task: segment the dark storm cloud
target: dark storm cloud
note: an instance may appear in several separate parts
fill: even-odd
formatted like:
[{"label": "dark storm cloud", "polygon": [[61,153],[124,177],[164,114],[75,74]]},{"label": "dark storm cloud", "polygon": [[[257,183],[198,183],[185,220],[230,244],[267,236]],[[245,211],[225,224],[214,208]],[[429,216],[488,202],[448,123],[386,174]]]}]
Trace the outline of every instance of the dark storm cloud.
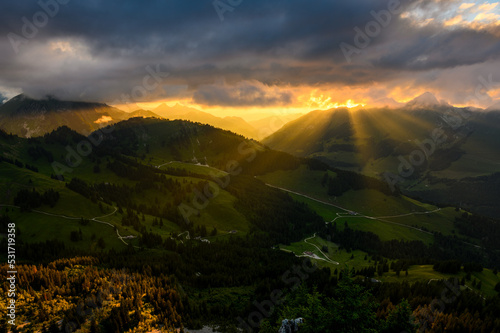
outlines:
[{"label": "dark storm cloud", "polygon": [[[37,13],[43,12],[41,4],[55,4],[57,0],[35,1],[3,1],[0,5],[0,87],[16,88],[34,95],[53,94],[67,98],[94,100],[110,102],[140,86],[147,74],[146,67],[160,65],[170,75],[160,84],[175,86],[187,86],[194,94],[197,101],[209,104],[248,105],[249,101],[233,99],[237,83],[259,81],[267,86],[326,85],[330,84],[353,85],[387,81],[419,71],[480,63],[488,59],[497,59],[499,54],[499,39],[490,33],[465,30],[443,30],[441,26],[416,27],[393,14],[390,24],[371,40],[369,46],[352,55],[352,63],[347,62],[339,46],[342,42],[354,45],[355,27],[364,30],[367,23],[374,20],[372,13],[387,9],[389,1],[358,0],[354,1],[321,0],[310,2],[303,0],[244,0],[231,12],[226,12],[221,22],[211,0],[196,1],[174,0],[152,0],[144,3],[128,0],[65,0],[66,4],[59,4],[56,13],[31,37],[18,44],[19,52],[15,53],[7,34],[13,33],[22,38],[26,19],[32,23]],[[158,87],[137,98],[145,100],[160,97],[165,91]],[[70,43],[70,47],[58,46],[52,44],[59,41]],[[217,79],[224,79],[227,85],[212,85]],[[412,5],[410,1],[401,1],[404,8]],[[275,103],[284,103],[279,97],[273,96]],[[431,1],[426,1],[426,6],[436,5]],[[263,97],[262,102],[274,102]]]},{"label": "dark storm cloud", "polygon": [[407,27],[402,26],[397,29],[399,33],[398,40],[403,40],[404,35],[408,39],[402,47],[392,49],[392,52],[388,52],[384,54],[378,59],[374,60],[373,64],[377,67],[420,71],[439,68],[450,68],[463,65],[470,65],[500,58],[500,39],[485,31],[479,31],[460,29],[449,31],[438,30],[437,28],[428,28],[420,30],[412,30]]},{"label": "dark storm cloud", "polygon": [[[261,0],[245,1],[232,12],[225,13],[226,18],[225,22],[220,22],[211,1],[185,1],[175,0],[149,1],[145,4],[134,1],[93,1],[71,0],[65,5],[61,5],[58,14],[44,27],[40,29],[37,38],[66,37],[77,37],[85,39],[92,44],[94,54],[111,54],[132,55],[189,54],[193,44],[198,44],[196,59],[210,58],[217,59],[224,55],[255,54],[275,55],[281,51],[292,51],[288,56],[317,57],[323,54],[329,57],[338,49],[338,44],[343,40],[350,37],[354,24],[370,19],[369,10],[377,10],[385,5],[382,1],[377,4],[367,0],[340,3],[336,1],[318,1],[313,4],[302,0],[290,0],[268,1]],[[12,2],[2,4],[2,16],[9,16],[3,22],[0,32],[3,36],[10,32],[21,34],[22,16],[32,20],[32,15],[42,9],[35,1],[30,1],[31,6]],[[305,43],[299,47],[290,48],[290,43]]]},{"label": "dark storm cloud", "polygon": [[217,84],[200,86],[198,90],[194,94],[194,101],[197,103],[207,105],[245,106],[257,106],[261,105],[276,106],[283,106],[290,105],[293,101],[293,97],[292,93],[287,91],[275,90],[260,83],[255,81],[244,81],[232,86],[227,86],[224,84]]}]

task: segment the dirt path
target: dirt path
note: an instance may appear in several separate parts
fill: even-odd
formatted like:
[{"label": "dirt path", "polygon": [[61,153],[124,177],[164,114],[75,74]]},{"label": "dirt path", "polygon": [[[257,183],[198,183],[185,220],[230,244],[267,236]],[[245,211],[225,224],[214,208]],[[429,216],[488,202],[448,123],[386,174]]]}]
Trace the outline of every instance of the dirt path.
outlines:
[{"label": "dirt path", "polygon": [[[414,215],[432,214],[437,212],[441,210],[441,207],[434,210],[421,212],[413,212],[409,213],[390,216],[385,216],[375,217],[362,214],[342,207],[325,201],[314,198],[304,194],[279,187],[267,183],[263,183],[267,186],[278,189],[304,197],[336,208],[341,209],[349,213],[349,215],[340,215],[346,213],[336,213],[338,216],[331,221],[324,223],[331,223],[335,222],[338,218],[358,218],[363,217],[368,219],[377,220],[386,223],[401,226],[406,228],[411,229],[424,233],[428,234],[433,235],[433,233],[425,230],[404,224],[385,220],[389,218],[396,218]],[[467,242],[462,240],[462,243],[471,246],[481,249],[485,249],[478,245]],[[350,214],[354,213],[354,215]]]},{"label": "dirt path", "polygon": [[[114,207],[114,211],[111,213],[101,216],[94,217],[88,220],[107,225],[115,229],[117,236],[125,245],[129,245],[128,244],[124,239],[124,238],[132,236],[133,235],[125,236],[121,236],[117,228],[112,224],[108,222],[98,220],[98,218],[103,218],[109,216],[110,216],[116,213],[117,209],[118,208]],[[55,214],[37,210],[33,209],[32,208],[31,212],[42,214],[49,216],[62,218],[72,220],[81,220],[82,217],[76,217],[68,216],[61,214]],[[11,205],[5,205],[1,204],[0,207],[10,207],[20,209],[20,207],[19,206]]]},{"label": "dirt path", "polygon": [[314,235],[308,238],[304,239],[304,243],[305,242],[308,244],[313,246],[325,257],[327,261],[333,264],[339,265],[339,263],[330,259],[318,246],[312,243],[308,242],[308,240],[316,237],[316,233],[314,233]]},{"label": "dirt path", "polygon": [[[377,220],[386,223],[396,225],[419,231],[423,233],[430,234],[434,234],[431,232],[425,231],[419,228],[400,223],[389,221],[382,219],[383,218],[392,218],[411,215],[414,213],[409,213],[409,215],[405,214],[392,216],[378,217],[374,217],[356,213],[356,215],[348,215],[350,216],[340,215],[336,217],[336,218],[331,221],[326,223],[332,223],[336,221],[337,219],[342,218],[365,218],[373,220]],[[436,211],[430,211],[428,212],[421,212],[424,213],[432,213]]]},{"label": "dirt path", "polygon": [[264,183],[266,186],[282,190],[283,191],[295,194],[312,200],[318,202],[343,210],[347,212],[349,212],[352,210],[349,210],[340,206],[321,200],[311,197],[302,193],[297,192],[287,189],[276,186],[266,183]]},{"label": "dirt path", "polygon": [[275,188],[307,198],[336,208],[341,209],[349,213],[353,213],[356,215],[338,215],[342,213],[337,213],[337,217],[331,221],[326,223],[331,223],[335,222],[339,218],[358,218],[362,217],[387,223],[401,226],[428,234],[432,234],[432,233],[418,228],[400,223],[388,221],[382,219],[393,218],[408,216],[422,214],[427,214],[434,213],[442,209],[439,208],[433,211],[419,212],[415,212],[397,215],[391,216],[374,217],[362,214],[345,208],[322,200],[320,200],[304,194],[279,187],[266,183],[264,184],[270,187]]}]

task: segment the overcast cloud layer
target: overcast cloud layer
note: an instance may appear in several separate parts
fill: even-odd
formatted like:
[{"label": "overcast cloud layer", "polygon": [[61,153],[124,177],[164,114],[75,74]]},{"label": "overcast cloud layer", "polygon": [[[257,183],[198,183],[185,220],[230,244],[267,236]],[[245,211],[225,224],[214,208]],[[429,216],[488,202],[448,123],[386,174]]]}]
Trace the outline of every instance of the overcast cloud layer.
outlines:
[{"label": "overcast cloud layer", "polygon": [[[420,0],[416,1],[388,1],[356,0],[350,1],[328,0],[309,1],[301,0],[190,0],[151,0],[143,3],[127,0],[58,0],[1,1],[0,9],[0,96],[12,97],[20,91],[37,98],[49,94],[66,99],[94,101],[119,104],[129,97],[134,103],[168,99],[190,100],[200,106],[295,106],[306,103],[304,97],[312,91],[331,97],[331,103],[340,97],[371,103],[393,99],[399,100],[411,98],[414,94],[430,91],[453,104],[470,104],[486,107],[500,98],[500,5],[492,1],[478,1],[468,4],[457,1]],[[355,39],[357,27],[370,39]],[[382,24],[376,23],[373,13],[389,14],[381,17]],[[486,90],[481,81],[491,81]],[[482,83],[480,99],[476,91]],[[388,8],[395,8],[391,14]]]}]

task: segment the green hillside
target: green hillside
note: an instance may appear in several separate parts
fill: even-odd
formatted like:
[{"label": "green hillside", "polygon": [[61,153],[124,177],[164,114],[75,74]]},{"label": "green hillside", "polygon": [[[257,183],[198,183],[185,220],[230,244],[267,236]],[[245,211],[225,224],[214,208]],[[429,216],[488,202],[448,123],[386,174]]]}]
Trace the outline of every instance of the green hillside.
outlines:
[{"label": "green hillside", "polygon": [[[173,121],[148,118],[133,118],[84,137],[66,126],[40,137],[26,139],[0,132],[0,224],[5,228],[13,222],[16,226],[16,264],[33,290],[21,287],[18,315],[28,330],[41,331],[46,327],[72,327],[82,330],[143,330],[147,327],[200,328],[206,324],[218,325],[220,331],[233,332],[237,325],[234,318],[252,313],[255,299],[265,300],[273,289],[289,290],[283,275],[304,265],[317,264],[303,286],[318,286],[326,296],[335,288],[346,268],[355,270],[354,278],[360,283],[367,277],[381,281],[388,289],[374,295],[382,310],[387,293],[409,283],[413,286],[453,277],[460,278],[463,291],[471,287],[476,298],[495,296],[498,277],[493,270],[499,263],[495,243],[483,237],[496,223],[453,208],[435,206],[390,190],[386,184],[374,178],[331,167],[317,160],[299,158],[269,148],[256,141],[206,125],[177,120]],[[132,283],[101,302],[98,293],[107,288],[105,282],[123,268],[141,284]],[[452,259],[465,267],[450,275],[433,269],[434,264],[445,266]],[[42,277],[47,273],[65,280],[63,290]],[[482,268],[467,275],[465,268],[470,261]],[[139,286],[155,282],[155,288],[141,290]],[[40,307],[34,320],[32,303]],[[7,247],[7,238],[2,234],[0,243]],[[160,299],[170,299],[172,310]],[[83,314],[77,310],[83,306],[90,310]],[[93,296],[97,305],[90,312]],[[164,296],[171,284],[175,290]],[[137,297],[130,295],[130,287],[135,290]]]},{"label": "green hillside", "polygon": [[498,173],[500,169],[500,161],[497,157],[499,148],[499,111],[482,112],[466,108],[458,108],[443,106],[419,106],[418,104],[397,109],[358,109],[353,111],[343,108],[311,112],[289,123],[262,141],[269,147],[303,157],[314,157],[334,167],[357,172],[386,181],[393,189],[397,187],[406,194],[439,204],[457,206],[484,215],[500,217],[496,203],[500,197],[498,182]]},{"label": "green hillside", "polygon": [[[57,239],[77,248],[97,250],[93,244],[98,240],[92,235],[103,237],[107,248],[122,249],[129,243],[139,247],[144,246],[144,233],[158,234],[164,241],[181,234],[192,238],[199,237],[210,241],[227,238],[232,235],[245,236],[253,227],[246,214],[245,206],[238,203],[232,177],[242,174],[253,174],[263,168],[271,170],[282,167],[278,165],[266,166],[265,161],[275,153],[254,142],[237,135],[208,126],[188,122],[135,118],[92,134],[87,138],[67,128],[61,128],[42,137],[27,139],[3,134],[0,143],[2,154],[0,189],[5,194],[1,201],[2,208],[19,221],[19,230],[32,230],[24,240],[35,242]],[[45,204],[24,208],[13,204],[21,190],[34,191],[40,194],[52,189],[60,195],[54,207]],[[71,243],[70,234],[81,229],[83,238]],[[83,147],[90,147],[89,153],[81,154]],[[80,219],[89,221],[82,225]]]},{"label": "green hillside", "polygon": [[432,239],[432,235],[428,232],[440,232],[447,235],[454,234],[453,220],[461,214],[452,208],[440,208],[403,196],[388,195],[376,190],[370,189],[349,190],[340,196],[328,195],[326,184],[322,184],[322,180],[326,177],[337,177],[334,171],[309,171],[305,165],[295,170],[289,171],[278,171],[259,176],[265,183],[295,192],[291,194],[295,199],[306,203],[328,222],[336,221],[339,225],[347,222],[354,228],[374,232],[386,240],[391,239],[421,240],[429,243]]},{"label": "green hillside", "polygon": [[[286,252],[292,252],[299,256],[315,256],[310,258],[321,267],[327,267],[333,272],[340,272],[344,266],[355,268],[359,273],[363,269],[376,265],[372,257],[365,252],[357,250],[351,251],[347,251],[341,248],[336,244],[316,236],[314,237],[309,237],[302,241],[293,243],[289,245],[280,245],[280,249]],[[432,265],[413,265],[408,267],[408,275],[403,271],[398,275],[394,269],[390,269],[382,274],[375,276],[377,280],[388,283],[395,282],[400,283],[404,282],[411,283],[422,281],[444,280],[456,277],[463,279],[468,275],[463,271],[458,274],[451,274],[441,273],[433,269]],[[481,272],[474,272],[461,289],[471,289],[485,296],[495,296],[497,293],[494,288],[500,281],[500,277],[490,269],[486,269]],[[473,287],[471,283],[481,281],[481,289]],[[392,260],[387,260],[388,265],[394,264],[398,261]],[[361,273],[359,276],[364,277]]]}]

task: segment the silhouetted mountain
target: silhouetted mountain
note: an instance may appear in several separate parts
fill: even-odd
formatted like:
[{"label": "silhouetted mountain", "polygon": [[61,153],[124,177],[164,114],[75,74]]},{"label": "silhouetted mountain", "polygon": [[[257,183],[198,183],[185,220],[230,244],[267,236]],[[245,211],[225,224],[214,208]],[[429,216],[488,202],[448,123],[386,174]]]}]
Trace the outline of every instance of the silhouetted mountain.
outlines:
[{"label": "silhouetted mountain", "polygon": [[199,110],[178,104],[171,107],[165,104],[162,104],[151,111],[167,119],[177,119],[188,120],[205,124],[207,124],[224,129],[229,130],[247,137],[258,138],[258,131],[243,119],[239,117],[227,117],[221,118]]},{"label": "silhouetted mountain", "polygon": [[[483,192],[475,189],[492,189],[486,185],[487,176],[500,171],[500,111],[483,112],[473,108],[456,108],[439,103],[431,94],[424,94],[405,107],[396,109],[368,109],[350,110],[343,108],[311,112],[287,124],[281,129],[263,140],[269,147],[304,157],[314,157],[334,167],[347,169],[383,179],[389,174],[399,178],[397,184],[403,191],[417,193],[420,197],[439,202],[460,205],[469,209],[481,207],[481,213],[500,217],[500,209],[491,203],[490,199],[498,201],[500,197],[494,190]],[[461,196],[460,191],[453,191],[453,184],[462,178],[468,178],[468,187],[475,196]]]},{"label": "silhouetted mountain", "polygon": [[406,103],[406,107],[413,108],[423,108],[434,107],[442,105],[444,103],[439,102],[435,96],[431,93],[427,92],[423,94]]},{"label": "silhouetted mountain", "polygon": [[374,101],[375,104],[381,106],[391,108],[399,108],[405,106],[405,104],[403,103],[398,102],[394,99],[385,97]]},{"label": "silhouetted mountain", "polygon": [[22,94],[17,96],[0,106],[0,128],[6,132],[25,137],[40,136],[62,126],[66,126],[82,134],[87,134],[101,127],[134,117],[153,117],[171,119],[180,119],[207,124],[237,133],[252,138],[258,138],[258,131],[240,117],[227,117],[221,118],[202,111],[177,104],[173,107],[163,104],[152,111],[142,109],[129,113],[120,110],[103,103],[84,102],[62,101],[52,97],[39,100],[34,99]]},{"label": "silhouetted mountain", "polygon": [[61,126],[67,126],[82,134],[87,134],[103,126],[128,118],[127,113],[102,103],[63,101],[50,97],[40,100],[33,99],[23,94],[21,94],[0,105],[0,126],[4,131],[24,137],[39,136],[56,129]]},{"label": "silhouetted mountain", "polygon": [[296,119],[302,116],[304,114],[287,114],[283,115],[275,115],[269,116],[256,120],[248,122],[255,128],[258,129],[258,138],[259,140],[263,139],[268,136],[280,129],[287,123]]},{"label": "silhouetted mountain", "polygon": [[500,102],[498,102],[490,106],[485,110],[487,111],[500,111]]},{"label": "silhouetted mountain", "polygon": [[139,109],[140,110],[136,110],[128,114],[128,115],[130,118],[137,117],[145,117],[145,118],[149,117],[162,118],[161,116],[149,110]]}]

